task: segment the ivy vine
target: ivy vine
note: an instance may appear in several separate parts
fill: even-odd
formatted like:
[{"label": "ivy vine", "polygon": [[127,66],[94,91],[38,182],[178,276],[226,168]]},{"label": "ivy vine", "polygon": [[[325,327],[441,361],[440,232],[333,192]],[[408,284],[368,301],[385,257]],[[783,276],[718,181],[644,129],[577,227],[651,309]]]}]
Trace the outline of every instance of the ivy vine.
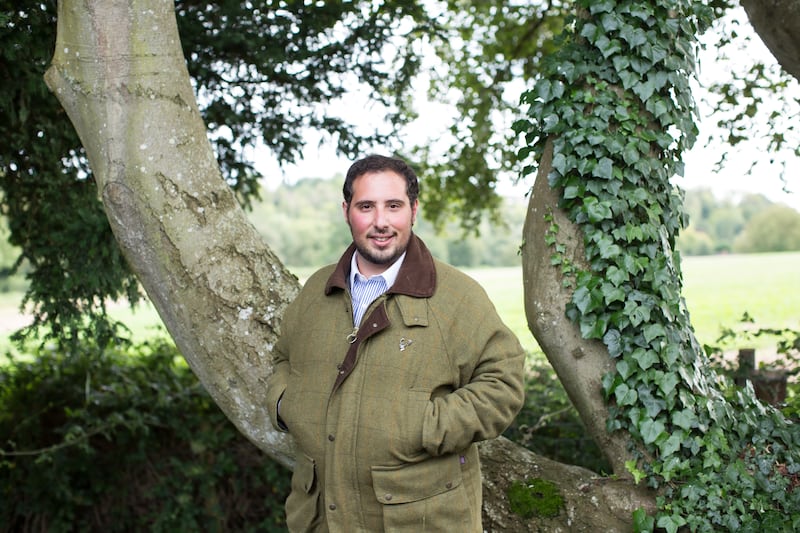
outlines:
[{"label": "ivy vine", "polygon": [[681,157],[696,139],[695,109],[689,81],[694,72],[695,37],[712,23],[714,13],[706,3],[690,0],[644,2],[605,0],[578,0],[579,14],[566,24],[558,52],[547,61],[541,79],[522,97],[529,114],[514,126],[527,142],[518,157],[540,159],[550,139],[554,151],[548,184],[560,193],[559,207],[583,230],[587,268],[566,262],[555,226],[546,237],[560,267],[572,277],[574,291],[566,312],[585,338],[603,340],[616,369],[602,379],[609,410],[608,431],[626,431],[632,436],[632,460],[626,464],[634,479],[658,491],[658,511],[655,517],[638,510],[632,519],[638,531],[652,531],[656,526],[672,533],[683,527],[690,530],[785,531],[800,530],[800,432],[780,412],[755,400],[752,390],[729,387],[709,369],[707,358],[694,336],[681,290],[680,257],[674,249],[675,238],[687,222],[682,209],[682,193],[669,184],[672,176],[683,172]]}]

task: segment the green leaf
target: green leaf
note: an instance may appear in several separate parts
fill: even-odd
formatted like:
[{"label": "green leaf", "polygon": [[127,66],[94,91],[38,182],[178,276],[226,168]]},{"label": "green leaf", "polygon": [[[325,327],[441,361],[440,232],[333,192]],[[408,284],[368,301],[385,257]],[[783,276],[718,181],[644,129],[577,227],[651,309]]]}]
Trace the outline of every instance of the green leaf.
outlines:
[{"label": "green leaf", "polygon": [[666,530],[667,533],[677,533],[679,528],[686,524],[686,520],[681,517],[676,515],[672,515],[670,516],[663,516],[659,517],[657,522],[657,526]]},{"label": "green leaf", "polygon": [[653,444],[665,430],[664,424],[660,421],[647,418],[642,421],[639,425],[639,430],[645,444]]},{"label": "green leaf", "polygon": [[611,159],[607,157],[604,157],[599,160],[597,164],[593,170],[592,175],[599,178],[604,179],[610,180],[612,177],[613,163]]},{"label": "green leaf", "polygon": [[639,366],[643,371],[648,369],[658,362],[658,357],[656,353],[652,350],[646,350],[642,349],[634,352],[634,356]]},{"label": "green leaf", "polygon": [[672,455],[680,449],[684,436],[685,436],[683,432],[678,432],[671,435],[662,443],[658,446],[663,457],[664,456]]},{"label": "green leaf", "polygon": [[666,334],[665,329],[663,325],[659,323],[655,323],[653,324],[649,324],[643,328],[643,334],[646,341],[650,343],[655,339],[659,337],[664,337]]},{"label": "green leaf", "polygon": [[648,515],[646,511],[642,508],[638,508],[633,513],[633,519],[634,533],[652,533],[654,527],[655,521],[654,517]]},{"label": "green leaf", "polygon": [[606,317],[593,315],[581,317],[579,324],[579,326],[582,336],[587,339],[601,339],[604,335],[608,325]]},{"label": "green leaf", "polygon": [[617,362],[616,367],[617,371],[622,379],[627,380],[633,373],[635,369],[634,366],[629,363],[625,358]]},{"label": "green leaf", "polygon": [[615,398],[618,405],[626,405],[630,406],[636,404],[638,400],[638,396],[637,392],[633,389],[629,388],[625,383],[622,383],[614,390]]},{"label": "green leaf", "polygon": [[697,426],[697,418],[695,412],[687,408],[680,411],[672,412],[672,423],[681,428],[687,431]]},{"label": "green leaf", "polygon": [[615,358],[622,354],[622,337],[619,331],[614,329],[609,329],[603,337],[603,341],[607,348],[609,352],[610,357]]},{"label": "green leaf", "polygon": [[660,389],[664,395],[670,394],[675,388],[680,380],[677,374],[673,372],[666,372],[658,384]]}]

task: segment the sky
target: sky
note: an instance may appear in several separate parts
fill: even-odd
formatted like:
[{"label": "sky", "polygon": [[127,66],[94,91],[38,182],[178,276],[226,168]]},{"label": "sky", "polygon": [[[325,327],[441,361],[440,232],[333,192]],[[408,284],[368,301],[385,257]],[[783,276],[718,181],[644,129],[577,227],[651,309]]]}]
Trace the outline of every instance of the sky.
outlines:
[{"label": "sky", "polygon": [[[701,119],[699,123],[700,135],[693,149],[684,156],[685,170],[683,177],[675,177],[672,181],[683,189],[710,188],[718,198],[736,201],[745,193],[761,193],[774,202],[786,204],[800,211],[800,160],[791,157],[785,171],[786,183],[780,179],[780,167],[770,163],[761,146],[751,142],[742,142],[733,151],[717,143],[707,144],[707,139],[716,132],[715,119],[702,103],[707,86],[715,81],[729,80],[731,71],[743,72],[758,58],[776,64],[774,59],[758,37],[754,35],[747,46],[735,45],[725,51],[729,60],[718,60],[715,51],[715,36],[710,35],[705,38],[708,48],[699,53],[698,79],[694,89]],[[281,169],[266,150],[257,149],[254,155],[257,162],[256,168],[265,176],[268,186],[277,186],[281,181],[291,183],[304,178],[330,178],[345,173],[351,161],[336,155],[332,142],[320,142],[320,135],[312,132],[307,135],[307,147],[304,152],[304,160]],[[449,124],[448,116],[453,114],[444,107],[428,102],[424,96],[424,90],[420,90],[417,106],[422,118],[410,127],[406,137],[437,136],[433,124]],[[349,115],[353,109],[363,110],[359,119],[364,125],[375,119],[374,114],[361,103],[345,102],[343,107]],[[737,24],[739,34],[753,33],[741,7],[732,17],[732,24]],[[506,194],[525,195],[524,187],[514,187],[510,182],[501,182],[500,191]],[[800,85],[795,80],[790,93],[795,99],[795,105],[800,107]],[[728,149],[728,162],[719,170],[715,169],[718,156]],[[759,162],[750,175],[748,171],[754,161]]]}]

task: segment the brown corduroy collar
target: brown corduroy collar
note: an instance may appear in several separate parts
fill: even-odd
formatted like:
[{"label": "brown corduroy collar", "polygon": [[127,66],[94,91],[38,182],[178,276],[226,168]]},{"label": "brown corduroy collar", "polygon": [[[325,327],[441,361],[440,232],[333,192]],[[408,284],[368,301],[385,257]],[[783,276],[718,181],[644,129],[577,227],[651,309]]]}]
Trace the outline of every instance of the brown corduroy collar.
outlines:
[{"label": "brown corduroy collar", "polygon": [[[412,233],[403,262],[394,285],[389,289],[388,293],[401,294],[421,298],[427,298],[432,296],[436,288],[436,272],[433,258],[423,241]],[[334,289],[347,290],[352,256],[355,251],[355,246],[352,242],[338,262],[325,287],[325,294],[330,295]]]}]

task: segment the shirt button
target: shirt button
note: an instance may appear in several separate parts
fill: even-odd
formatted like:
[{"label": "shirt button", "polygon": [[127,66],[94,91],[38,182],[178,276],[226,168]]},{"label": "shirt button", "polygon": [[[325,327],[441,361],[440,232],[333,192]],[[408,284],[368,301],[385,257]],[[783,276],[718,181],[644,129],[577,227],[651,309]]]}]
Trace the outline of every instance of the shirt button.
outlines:
[{"label": "shirt button", "polygon": [[327,437],[329,441],[333,442],[335,439],[335,438],[333,434],[329,434],[328,437]]},{"label": "shirt button", "polygon": [[378,326],[378,324],[377,323],[373,323],[372,326],[373,328],[377,328]]},{"label": "shirt button", "polygon": [[335,511],[337,507],[336,506],[336,505],[332,503],[329,505],[329,509],[332,511]]},{"label": "shirt button", "polygon": [[391,501],[392,499],[392,495],[390,494],[386,494],[384,497],[385,500],[387,501]]},{"label": "shirt button", "polygon": [[447,482],[445,486],[447,489],[451,489],[453,485],[452,482]]}]

